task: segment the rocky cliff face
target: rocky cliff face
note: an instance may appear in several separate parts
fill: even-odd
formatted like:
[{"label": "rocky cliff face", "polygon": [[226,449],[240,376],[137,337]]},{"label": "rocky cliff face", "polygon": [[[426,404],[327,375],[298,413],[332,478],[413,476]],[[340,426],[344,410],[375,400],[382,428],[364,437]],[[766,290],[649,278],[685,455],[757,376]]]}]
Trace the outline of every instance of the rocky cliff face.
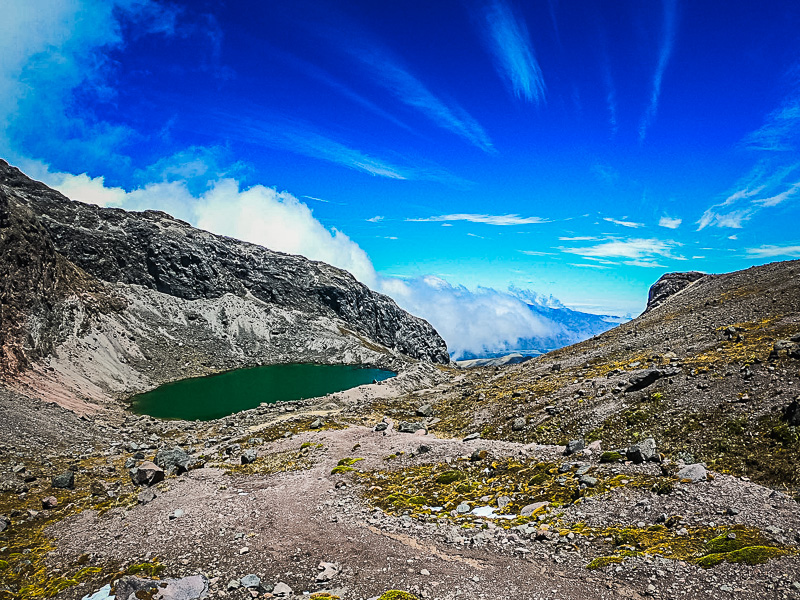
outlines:
[{"label": "rocky cliff face", "polygon": [[311,261],[303,257],[274,252],[262,247],[202,231],[164,213],[155,211],[130,212],[69,201],[63,195],[27,177],[18,170],[0,160],[0,184],[35,213],[50,236],[56,250],[75,265],[103,281],[140,285],[177,298],[190,300],[219,298],[228,293],[241,297],[249,294],[270,305],[343,320],[360,333],[380,344],[414,358],[441,363],[449,362],[446,344],[428,323],[403,311],[390,298],[372,291],[347,272],[324,263]]},{"label": "rocky cliff face", "polygon": [[687,287],[705,276],[702,272],[693,271],[691,272],[682,272],[668,273],[662,276],[656,283],[652,285],[649,291],[647,304],[645,313],[661,305],[674,295],[682,291]]}]

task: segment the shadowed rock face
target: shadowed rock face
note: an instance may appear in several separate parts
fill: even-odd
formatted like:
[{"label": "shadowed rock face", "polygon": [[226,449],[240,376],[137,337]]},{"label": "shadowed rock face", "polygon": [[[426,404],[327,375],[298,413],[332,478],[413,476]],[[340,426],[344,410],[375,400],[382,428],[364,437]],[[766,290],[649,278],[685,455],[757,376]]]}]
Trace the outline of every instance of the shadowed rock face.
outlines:
[{"label": "shadowed rock face", "polygon": [[114,283],[137,284],[177,298],[190,300],[219,298],[228,293],[241,297],[249,294],[266,303],[316,316],[338,318],[369,339],[414,358],[440,363],[449,362],[446,344],[430,324],[403,311],[388,297],[370,290],[346,271],[298,256],[275,252],[260,246],[205,232],[159,211],[129,212],[121,209],[103,208],[72,201],[41,183],[34,181],[0,159],[0,188],[33,212],[50,239],[56,252],[81,269],[101,280]]},{"label": "shadowed rock face", "polygon": [[685,272],[669,273],[662,276],[656,283],[652,285],[649,291],[647,304],[645,313],[661,305],[672,296],[706,275],[700,272],[693,271],[691,272]]}]

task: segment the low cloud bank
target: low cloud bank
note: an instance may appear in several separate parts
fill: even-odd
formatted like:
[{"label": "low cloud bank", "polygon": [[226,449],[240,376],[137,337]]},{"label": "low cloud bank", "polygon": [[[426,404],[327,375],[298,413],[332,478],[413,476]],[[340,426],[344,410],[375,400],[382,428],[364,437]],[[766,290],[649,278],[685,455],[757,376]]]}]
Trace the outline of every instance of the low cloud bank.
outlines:
[{"label": "low cloud bank", "polygon": [[480,355],[512,349],[520,339],[549,338],[563,331],[563,327],[530,309],[529,304],[562,308],[556,299],[521,290],[502,292],[489,288],[479,288],[473,291],[433,276],[409,280],[379,277],[366,252],[345,234],[334,228],[326,228],[307,205],[293,195],[260,185],[243,189],[236,179],[228,177],[210,181],[198,192],[196,182],[189,179],[167,180],[150,183],[129,191],[116,187],[107,187],[103,178],[52,172],[42,163],[30,163],[23,166],[28,173],[60,191],[72,199],[104,206],[121,207],[130,210],[161,210],[209,231],[255,243],[277,251],[301,255],[345,269],[366,285],[391,297],[404,309],[429,321],[444,338],[454,358],[470,355]]}]

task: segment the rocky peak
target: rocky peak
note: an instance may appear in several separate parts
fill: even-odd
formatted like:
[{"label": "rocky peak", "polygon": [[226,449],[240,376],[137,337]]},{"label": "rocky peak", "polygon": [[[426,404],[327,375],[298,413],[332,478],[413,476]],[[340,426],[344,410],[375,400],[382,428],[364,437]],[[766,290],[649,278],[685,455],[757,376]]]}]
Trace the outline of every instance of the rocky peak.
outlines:
[{"label": "rocky peak", "polygon": [[692,271],[690,272],[680,272],[668,273],[662,276],[656,283],[652,285],[649,291],[647,304],[645,313],[661,305],[671,297],[684,289],[688,286],[706,275],[702,272]]},{"label": "rocky peak", "polygon": [[446,344],[429,323],[402,310],[388,297],[370,290],[346,271],[299,256],[272,251],[263,247],[203,231],[160,211],[131,212],[116,208],[104,208],[70,200],[0,160],[0,188],[33,213],[47,234],[56,252],[81,269],[102,281],[138,285],[179,298],[189,300],[222,298],[226,293],[241,297],[250,295],[267,304],[308,314],[340,319],[356,332],[387,347],[412,357],[439,363],[449,362]]}]

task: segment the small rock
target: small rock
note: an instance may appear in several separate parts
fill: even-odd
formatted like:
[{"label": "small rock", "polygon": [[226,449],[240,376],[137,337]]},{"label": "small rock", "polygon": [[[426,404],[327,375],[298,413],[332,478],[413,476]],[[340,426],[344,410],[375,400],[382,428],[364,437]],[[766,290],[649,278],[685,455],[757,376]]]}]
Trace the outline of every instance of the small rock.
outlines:
[{"label": "small rock", "polygon": [[250,550],[249,547],[243,547],[239,549],[239,554],[242,555],[248,554]]},{"label": "small rock", "polygon": [[149,461],[145,461],[137,468],[132,469],[130,472],[131,479],[134,485],[144,485],[151,486],[164,480],[165,474],[163,470],[154,463]]},{"label": "small rock", "polygon": [[74,489],[75,481],[75,473],[71,471],[67,471],[63,473],[52,477],[51,484],[52,488],[67,489]]},{"label": "small rock", "polygon": [[430,572],[426,569],[421,569],[420,571],[420,575],[425,576],[430,576]]},{"label": "small rock", "polygon": [[[261,584],[261,580],[257,575],[253,574],[248,574],[240,579],[237,583],[240,584],[236,587],[240,586],[246,588],[259,588]],[[230,589],[230,583],[229,586]]]},{"label": "small rock", "polygon": [[57,499],[53,496],[48,496],[42,500],[42,507],[46,510],[55,508],[59,505]]},{"label": "small rock", "polygon": [[469,434],[463,438],[463,442],[467,442],[482,438],[481,437],[481,434],[479,432],[475,432]]},{"label": "small rock", "polygon": [[585,439],[577,439],[575,440],[571,440],[567,443],[564,454],[571,455],[581,451],[585,448]]},{"label": "small rock", "polygon": [[790,426],[800,426],[800,402],[795,398],[784,410],[784,418]]},{"label": "small rock", "polygon": [[172,520],[180,518],[184,516],[185,512],[183,509],[177,509],[168,515],[169,520]]},{"label": "small rock", "polygon": [[310,429],[319,429],[323,426],[324,422],[320,418],[316,418],[310,425]]},{"label": "small rock", "polygon": [[675,474],[677,478],[682,481],[691,483],[695,483],[707,480],[707,471],[705,467],[702,463],[696,463],[694,464],[686,465]]},{"label": "small rock", "polygon": [[430,446],[424,444],[419,446],[417,450],[417,454],[427,453],[431,451],[431,450]]},{"label": "small rock", "polygon": [[503,509],[511,502],[511,498],[507,496],[501,496],[497,498],[497,502],[498,508],[502,510]]},{"label": "small rock", "polygon": [[316,583],[326,583],[332,580],[339,572],[339,567],[335,563],[325,562],[320,562],[318,566],[319,573],[317,574],[315,579]]},{"label": "small rock", "polygon": [[245,465],[250,464],[255,462],[258,456],[256,450],[252,449],[246,449],[242,454],[240,458],[241,465]]},{"label": "small rock", "polygon": [[485,449],[477,449],[473,451],[470,457],[470,462],[479,462],[487,457],[488,453]]},{"label": "small rock", "polygon": [[273,596],[281,598],[286,598],[290,597],[293,593],[292,589],[284,582],[278,582],[275,586],[272,592]]},{"label": "small rock", "polygon": [[108,496],[109,489],[107,484],[104,481],[95,479],[91,482],[90,487],[90,491],[93,496],[106,497]]},{"label": "small rock", "polygon": [[600,453],[602,450],[602,444],[600,440],[595,440],[588,445],[587,448],[589,450],[594,454]]},{"label": "small rock", "polygon": [[546,501],[542,501],[540,502],[533,503],[525,506],[521,509],[520,514],[523,517],[528,517],[541,508],[547,507],[550,503]]},{"label": "small rock", "polygon": [[388,428],[388,424],[385,422],[380,422],[375,425],[373,429],[375,432],[379,432],[384,431]]},{"label": "small rock", "polygon": [[426,428],[423,424],[411,422],[403,421],[398,422],[398,431],[402,433],[408,433],[413,434],[420,430],[426,430]]},{"label": "small rock", "polygon": [[625,391],[628,392],[638,391],[647,387],[659,379],[663,375],[661,371],[657,369],[650,369],[632,376],[629,380],[629,384]]},{"label": "small rock", "polygon": [[433,415],[434,411],[432,404],[426,404],[416,409],[416,415],[423,417],[429,417]]},{"label": "small rock", "polygon": [[513,420],[512,427],[512,431],[521,431],[525,429],[527,422],[524,417],[519,417]]},{"label": "small rock", "polygon": [[657,457],[656,448],[656,443],[654,438],[650,437],[637,444],[631,446],[627,449],[626,454],[627,459],[637,464],[640,464],[652,460]]},{"label": "small rock", "polygon": [[465,514],[471,511],[470,505],[465,502],[461,502],[456,508],[456,512],[460,514]]},{"label": "small rock", "polygon": [[227,584],[226,589],[228,592],[233,591],[242,587],[242,586],[239,580],[230,580]]},{"label": "small rock", "polygon": [[136,465],[136,461],[132,458],[127,458],[124,464],[125,469],[131,469],[135,467]]},{"label": "small rock", "polygon": [[154,500],[157,496],[156,491],[151,488],[145,488],[138,494],[137,499],[138,503],[143,505],[148,503]]},{"label": "small rock", "polygon": [[578,482],[580,485],[584,485],[588,487],[593,487],[597,485],[598,479],[594,477],[587,475],[583,475],[579,477]]}]

